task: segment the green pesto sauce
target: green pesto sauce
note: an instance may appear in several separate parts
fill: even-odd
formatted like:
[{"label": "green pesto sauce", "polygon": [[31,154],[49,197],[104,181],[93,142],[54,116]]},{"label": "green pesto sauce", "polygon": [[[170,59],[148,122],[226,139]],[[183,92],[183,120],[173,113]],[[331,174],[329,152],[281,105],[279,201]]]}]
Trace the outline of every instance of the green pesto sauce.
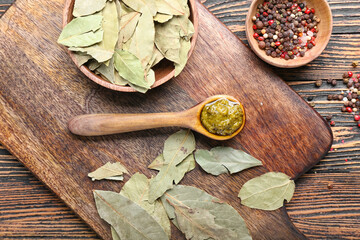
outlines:
[{"label": "green pesto sauce", "polygon": [[231,101],[225,98],[222,98],[210,103],[206,104],[202,110],[201,115],[201,122],[204,127],[211,133],[222,136],[230,135],[237,131],[241,127],[243,123],[244,114],[240,104]]}]

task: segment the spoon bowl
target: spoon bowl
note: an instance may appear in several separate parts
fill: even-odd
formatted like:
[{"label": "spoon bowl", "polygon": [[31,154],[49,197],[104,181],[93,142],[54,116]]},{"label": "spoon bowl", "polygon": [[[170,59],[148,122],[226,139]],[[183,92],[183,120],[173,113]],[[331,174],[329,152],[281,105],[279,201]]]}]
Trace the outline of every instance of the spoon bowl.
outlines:
[{"label": "spoon bowl", "polygon": [[[68,126],[69,130],[74,134],[84,136],[95,136],[115,134],[163,127],[175,127],[173,126],[189,128],[214,140],[227,140],[232,138],[238,134],[243,128],[245,124],[245,112],[242,104],[234,97],[226,95],[216,95],[207,98],[202,102],[187,110],[180,112],[158,113],[134,114],[88,114],[76,116],[69,121]],[[203,126],[200,119],[202,110],[206,104],[210,103],[223,98],[225,98],[231,101],[239,104],[244,114],[243,117],[243,123],[232,135],[222,136],[211,133]]]}]

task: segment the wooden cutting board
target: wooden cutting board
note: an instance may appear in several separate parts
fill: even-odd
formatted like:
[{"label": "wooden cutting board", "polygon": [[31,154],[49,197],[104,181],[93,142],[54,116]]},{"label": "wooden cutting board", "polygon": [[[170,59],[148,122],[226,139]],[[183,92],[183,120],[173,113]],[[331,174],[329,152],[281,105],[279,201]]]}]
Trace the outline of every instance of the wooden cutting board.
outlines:
[{"label": "wooden cutting board", "polygon": [[[110,228],[97,214],[92,195],[92,189],[119,191],[124,183],[105,181],[92,182],[86,175],[108,161],[124,163],[131,175],[139,171],[149,177],[157,173],[147,169],[147,165],[161,152],[164,140],[178,129],[174,128],[157,129],[103,137],[78,137],[70,134],[67,128],[67,121],[74,116],[86,113],[133,113],[181,111],[214,94],[228,94],[237,97],[244,105],[247,115],[247,123],[241,134],[228,142],[215,142],[195,133],[198,148],[209,148],[220,145],[243,149],[262,161],[264,166],[231,175],[211,176],[198,167],[186,175],[181,184],[196,186],[227,202],[237,209],[245,220],[254,239],[304,239],[290,221],[284,208],[271,212],[250,209],[240,205],[240,199],[236,197],[241,187],[246,181],[267,171],[280,171],[296,178],[313,166],[326,154],[332,144],[332,134],[326,122],[278,77],[271,68],[260,60],[234,35],[201,4],[197,3],[199,14],[199,36],[195,50],[182,74],[178,77],[144,95],[139,93],[122,93],[108,90],[88,80],[73,64],[64,48],[55,43],[61,31],[63,0],[40,0],[36,1],[18,0],[0,21],[0,81],[0,142],[97,232],[103,239],[110,239]],[[173,239],[184,239],[181,233],[173,226]]]}]

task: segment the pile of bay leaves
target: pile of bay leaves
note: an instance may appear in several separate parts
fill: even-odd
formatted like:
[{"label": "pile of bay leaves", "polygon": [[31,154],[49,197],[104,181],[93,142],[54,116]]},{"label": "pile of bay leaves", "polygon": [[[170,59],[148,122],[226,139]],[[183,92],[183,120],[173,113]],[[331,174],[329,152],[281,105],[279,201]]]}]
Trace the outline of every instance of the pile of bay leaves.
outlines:
[{"label": "pile of bay leaves", "polygon": [[[205,172],[215,175],[236,173],[249,168],[263,165],[260,161],[243,151],[227,147],[216,147],[210,150],[195,149],[195,138],[190,130],[181,130],[170,136],[165,142],[163,152],[147,167],[160,172],[156,176],[149,179],[141,173],[135,173],[125,184],[120,193],[98,190],[93,191],[96,205],[100,217],[110,224],[113,240],[131,240],[144,239],[163,240],[171,238],[170,220],[185,235],[186,239],[199,240],[215,239],[224,240],[248,240],[252,239],[245,222],[236,210],[221,200],[210,195],[204,191],[191,186],[177,185],[182,179],[186,173],[193,170],[197,162]],[[285,200],[290,201],[294,191],[294,181],[282,173],[270,172],[252,179],[244,184],[239,193],[241,203],[248,207],[265,210],[274,210],[282,206]],[[116,163],[108,163],[88,175],[94,180],[109,179],[107,180],[123,180],[123,174],[128,174],[127,170],[118,162]]]},{"label": "pile of bay leaves", "polygon": [[152,68],[164,58],[174,63],[176,77],[182,71],[186,63],[191,44],[190,40],[194,32],[194,26],[189,19],[190,11],[186,0],[75,0],[73,12],[74,19],[65,26],[58,39],[58,43],[67,46],[74,54],[78,66],[86,64],[89,69],[113,84],[124,86],[128,85],[138,91],[144,93],[155,83],[155,73]]}]

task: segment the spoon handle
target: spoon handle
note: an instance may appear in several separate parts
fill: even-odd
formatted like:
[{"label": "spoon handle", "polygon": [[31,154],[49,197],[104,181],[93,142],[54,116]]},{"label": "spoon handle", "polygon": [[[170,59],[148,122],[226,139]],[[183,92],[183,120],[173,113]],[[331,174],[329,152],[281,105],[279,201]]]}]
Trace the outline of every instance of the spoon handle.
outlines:
[{"label": "spoon handle", "polygon": [[105,135],[128,132],[149,129],[163,127],[179,126],[180,127],[188,127],[186,120],[187,116],[186,112],[176,112],[172,113],[158,113],[136,114],[92,114],[80,115],[73,118],[69,121],[68,125],[69,129],[73,134],[85,136],[96,136]]}]

